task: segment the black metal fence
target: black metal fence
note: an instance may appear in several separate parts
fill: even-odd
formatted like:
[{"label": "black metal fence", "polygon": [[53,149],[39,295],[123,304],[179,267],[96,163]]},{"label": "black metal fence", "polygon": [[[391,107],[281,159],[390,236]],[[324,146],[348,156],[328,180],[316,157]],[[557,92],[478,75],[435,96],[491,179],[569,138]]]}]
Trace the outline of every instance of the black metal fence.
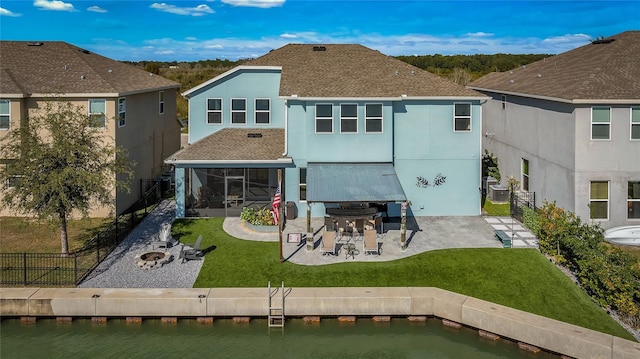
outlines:
[{"label": "black metal fence", "polygon": [[525,207],[532,208],[535,212],[537,209],[535,192],[518,192],[512,191],[510,194],[510,213],[512,217],[523,223],[524,221],[523,215]]},{"label": "black metal fence", "polygon": [[73,287],[79,284],[144,218],[162,201],[161,183],[157,182],[144,193],[143,197],[125,211],[103,230],[96,235],[82,248],[68,255],[47,253],[0,253],[0,286],[50,286]]}]

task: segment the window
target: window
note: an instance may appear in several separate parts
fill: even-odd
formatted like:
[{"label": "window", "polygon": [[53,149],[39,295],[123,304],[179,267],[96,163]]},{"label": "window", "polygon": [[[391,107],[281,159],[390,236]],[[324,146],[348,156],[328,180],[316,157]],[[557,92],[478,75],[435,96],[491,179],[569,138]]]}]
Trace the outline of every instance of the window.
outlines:
[{"label": "window", "polygon": [[521,167],[522,167],[521,189],[528,192],[529,190],[529,162],[528,160],[523,158],[522,161]]},{"label": "window", "polygon": [[300,168],[299,171],[299,193],[300,201],[306,201],[307,197],[307,168]]},{"label": "window", "polygon": [[207,101],[207,124],[222,124],[222,99],[218,98],[208,98]]},{"label": "window", "polygon": [[628,181],[628,219],[640,219],[640,181]]},{"label": "window", "polygon": [[125,121],[126,113],[126,99],[124,98],[119,98],[118,101],[118,127],[122,127],[126,125],[126,119]]},{"label": "window", "polygon": [[316,133],[333,133],[333,106],[330,104],[317,104],[316,107]]},{"label": "window", "polygon": [[0,130],[9,130],[10,128],[10,101],[8,100],[0,100]]},{"label": "window", "polygon": [[159,91],[159,114],[164,114],[164,91]]},{"label": "window", "polygon": [[590,184],[590,219],[608,219],[609,203],[609,181],[591,181]]},{"label": "window", "polygon": [[106,100],[95,100],[89,99],[89,127],[95,127],[97,128],[102,127],[106,127]]},{"label": "window", "polygon": [[501,104],[502,110],[506,110],[507,102],[507,100],[506,95],[501,95]]},{"label": "window", "polygon": [[365,133],[382,133],[383,123],[382,104],[365,104]]},{"label": "window", "polygon": [[357,133],[358,131],[357,104],[341,104],[340,125],[341,126],[340,131],[342,133]]},{"label": "window", "polygon": [[[17,175],[13,175],[13,176],[7,178],[7,187],[16,187],[21,176]],[[14,160],[5,160],[5,171],[7,171],[11,169],[15,169]]]},{"label": "window", "polygon": [[636,108],[631,108],[631,118],[630,139],[633,140],[640,140],[640,107],[634,107]]},{"label": "window", "polygon": [[270,99],[255,99],[255,124],[270,124]]},{"label": "window", "polygon": [[471,104],[465,103],[455,103],[454,106],[454,131],[459,132],[471,132]]},{"label": "window", "polygon": [[606,140],[610,139],[610,107],[592,107],[591,133],[591,140]]},{"label": "window", "polygon": [[246,124],[246,99],[231,99],[231,124]]}]

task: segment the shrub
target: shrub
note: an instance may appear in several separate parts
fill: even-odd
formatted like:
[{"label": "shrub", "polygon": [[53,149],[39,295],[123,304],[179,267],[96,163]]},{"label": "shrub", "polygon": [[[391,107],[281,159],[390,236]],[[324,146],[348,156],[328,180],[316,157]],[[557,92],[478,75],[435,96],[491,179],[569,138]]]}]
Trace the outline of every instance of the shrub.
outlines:
[{"label": "shrub", "polygon": [[241,213],[240,218],[251,224],[256,225],[275,225],[273,215],[270,209],[264,208],[259,209],[244,207]]}]

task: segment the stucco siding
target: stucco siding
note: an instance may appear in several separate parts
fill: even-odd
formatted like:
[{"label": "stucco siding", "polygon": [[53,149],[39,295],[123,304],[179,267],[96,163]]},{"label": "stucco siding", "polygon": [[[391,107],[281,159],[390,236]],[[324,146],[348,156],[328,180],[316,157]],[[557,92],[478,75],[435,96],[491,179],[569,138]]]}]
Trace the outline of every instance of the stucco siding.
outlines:
[{"label": "stucco siding", "polygon": [[[284,128],[284,101],[278,97],[278,91],[280,84],[280,72],[273,70],[240,70],[191,94],[189,101],[189,143],[193,143],[226,127],[247,127]],[[231,124],[231,102],[232,98],[246,99],[246,124]],[[222,124],[207,124],[207,100],[211,98],[222,99]],[[256,124],[254,112],[255,108],[255,100],[258,99],[270,99],[270,124]]]}]

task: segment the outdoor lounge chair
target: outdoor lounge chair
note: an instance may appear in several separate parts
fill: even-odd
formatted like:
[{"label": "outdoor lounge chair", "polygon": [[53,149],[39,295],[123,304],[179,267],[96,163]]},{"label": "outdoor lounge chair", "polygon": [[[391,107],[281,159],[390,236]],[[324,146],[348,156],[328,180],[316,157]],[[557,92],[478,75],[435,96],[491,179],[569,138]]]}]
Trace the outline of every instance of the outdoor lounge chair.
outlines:
[{"label": "outdoor lounge chair", "polygon": [[380,254],[379,246],[377,241],[376,230],[372,229],[366,229],[364,231],[363,250],[365,255],[371,253]]},{"label": "outdoor lounge chair", "polygon": [[321,254],[324,255],[329,254],[338,256],[338,245],[336,239],[336,231],[326,231],[326,229],[323,233],[321,243]]},{"label": "outdoor lounge chair", "polygon": [[183,244],[180,251],[179,257],[182,261],[182,263],[189,260],[201,260],[203,256],[203,252],[200,248],[202,239],[202,235],[200,235],[196,242],[193,246]]},{"label": "outdoor lounge chair", "polygon": [[172,246],[173,242],[171,235],[171,224],[163,224],[156,239],[151,242],[153,249],[158,248],[168,248]]}]

